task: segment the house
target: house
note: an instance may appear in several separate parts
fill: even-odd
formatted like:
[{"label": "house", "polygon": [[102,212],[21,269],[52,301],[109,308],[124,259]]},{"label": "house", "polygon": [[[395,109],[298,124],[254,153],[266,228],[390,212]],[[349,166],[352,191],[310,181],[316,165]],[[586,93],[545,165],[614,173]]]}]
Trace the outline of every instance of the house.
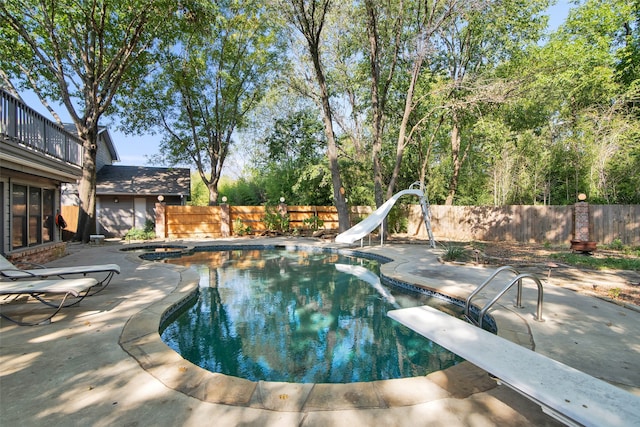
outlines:
[{"label": "house", "polygon": [[45,262],[63,254],[66,248],[62,240],[61,229],[55,225],[56,214],[60,206],[62,184],[76,182],[82,175],[82,142],[77,136],[44,117],[4,90],[0,88],[0,193],[3,201],[0,207],[0,252],[13,260],[26,260],[32,262]]},{"label": "house", "polygon": [[[107,128],[101,127],[98,136],[96,163],[96,232],[107,237],[123,237],[133,228],[144,229],[148,222],[155,223],[155,204],[161,201],[168,205],[185,205],[190,196],[190,170],[186,168],[168,168],[116,165],[112,163],[120,161],[112,139]],[[65,184],[62,188],[62,198],[63,212],[74,212],[69,208],[79,206],[77,184]],[[70,228],[75,232],[75,222]]]},{"label": "house", "polygon": [[123,236],[132,228],[144,229],[148,221],[155,224],[155,203],[162,202],[168,205],[185,205],[190,195],[190,170],[186,168],[170,168],[127,166],[103,165],[97,173],[97,210],[98,232],[107,236]]},{"label": "house", "polygon": [[[2,200],[0,207],[0,252],[11,259],[42,263],[64,254],[66,247],[64,241],[76,232],[78,207],[77,184],[82,175],[83,150],[82,141],[77,137],[73,124],[62,127],[41,115],[0,87],[0,193]],[[121,237],[133,227],[144,228],[146,222],[155,218],[154,208],[160,197],[167,204],[185,204],[190,194],[190,170],[183,168],[170,169],[149,167],[113,166],[119,159],[108,129],[101,128],[98,135],[97,166],[98,171],[97,194],[97,231],[108,236]],[[62,212],[67,224],[65,231],[55,225],[58,211]]]}]

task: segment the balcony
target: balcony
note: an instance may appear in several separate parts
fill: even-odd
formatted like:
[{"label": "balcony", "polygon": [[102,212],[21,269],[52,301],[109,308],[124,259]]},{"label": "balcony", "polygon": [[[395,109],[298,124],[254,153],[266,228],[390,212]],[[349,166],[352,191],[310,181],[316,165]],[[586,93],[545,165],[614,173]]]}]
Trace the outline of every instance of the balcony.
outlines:
[{"label": "balcony", "polygon": [[40,175],[67,182],[75,181],[81,174],[83,157],[83,150],[82,141],[76,136],[54,122],[46,118],[4,90],[0,89],[0,158],[3,168],[18,170],[24,172]]}]

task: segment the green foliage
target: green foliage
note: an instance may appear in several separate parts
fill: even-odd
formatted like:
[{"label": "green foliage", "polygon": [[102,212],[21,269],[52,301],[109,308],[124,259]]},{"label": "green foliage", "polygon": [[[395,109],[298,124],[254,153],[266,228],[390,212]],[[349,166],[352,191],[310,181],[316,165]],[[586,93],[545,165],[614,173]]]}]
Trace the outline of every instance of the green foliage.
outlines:
[{"label": "green foliage", "polygon": [[608,246],[609,249],[614,250],[619,250],[619,251],[623,250],[624,246],[621,240],[622,239],[617,238],[619,239],[614,239]]},{"label": "green foliage", "polygon": [[231,182],[222,182],[220,189],[220,194],[227,197],[228,201],[227,203],[239,206],[258,206],[264,204],[266,200],[264,188],[260,184],[260,183],[250,179],[245,178],[241,178]]},{"label": "green foliage", "polygon": [[637,258],[603,257],[595,257],[582,254],[570,253],[557,253],[552,255],[553,258],[567,264],[595,269],[610,269],[625,270],[640,271],[640,258],[636,257]]},{"label": "green foliage", "polygon": [[456,261],[465,261],[468,257],[465,248],[461,246],[453,244],[443,245],[445,251],[442,257],[443,260],[451,262]]},{"label": "green foliage", "polygon": [[244,224],[240,218],[236,218],[233,222],[232,226],[233,228],[233,233],[238,236],[242,236],[246,235],[251,234],[252,230],[250,226],[248,226],[244,225]]},{"label": "green foliage", "polygon": [[319,218],[318,216],[314,215],[312,217],[303,219],[303,223],[307,229],[313,230],[316,231],[320,229],[324,225],[324,221]]},{"label": "green foliage", "polygon": [[191,173],[191,200],[187,203],[192,206],[205,206],[209,205],[209,191],[208,189],[202,180],[199,174],[195,173]]},{"label": "green foliage", "polygon": [[620,297],[621,289],[618,287],[614,288],[613,288],[608,291],[610,297],[614,299],[616,299]]},{"label": "green foliage", "polygon": [[276,210],[275,212],[272,207],[266,205],[265,215],[263,221],[268,231],[277,232],[288,232],[289,230],[290,218],[288,214],[282,214]]},{"label": "green foliage", "polygon": [[160,132],[163,137],[160,146],[162,160],[171,165],[186,164],[195,166],[203,177],[213,202],[218,198],[218,185],[228,153],[234,142],[236,132],[245,126],[248,114],[260,101],[281,63],[282,29],[264,3],[259,1],[247,1],[239,2],[230,0],[217,2],[196,2],[187,6],[196,8],[193,24],[177,35],[178,40],[164,51],[153,72],[142,85],[129,96],[127,105],[133,114],[128,117],[127,128],[133,132],[146,131]]},{"label": "green foliage", "polygon": [[133,228],[128,231],[125,236],[125,239],[132,240],[150,240],[155,238],[155,224],[153,221],[147,220],[144,228]]},{"label": "green foliage", "polygon": [[408,228],[408,206],[401,204],[396,204],[389,213],[387,217],[387,223],[388,231],[392,233],[406,233]]}]

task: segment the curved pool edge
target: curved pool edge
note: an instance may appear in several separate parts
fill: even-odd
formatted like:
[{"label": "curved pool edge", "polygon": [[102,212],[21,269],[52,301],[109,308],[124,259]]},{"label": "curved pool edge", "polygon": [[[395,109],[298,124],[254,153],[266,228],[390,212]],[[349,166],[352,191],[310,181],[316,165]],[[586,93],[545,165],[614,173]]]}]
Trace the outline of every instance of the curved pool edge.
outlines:
[{"label": "curved pool edge", "polygon": [[308,383],[310,384],[259,381],[257,382],[208,371],[186,360],[162,341],[159,332],[160,323],[173,310],[197,291],[199,284],[199,276],[193,268],[181,271],[180,281],[173,291],[162,299],[132,316],[127,322],[120,336],[119,344],[142,368],[169,388],[205,402],[277,411],[296,412],[365,409],[385,409],[410,406],[453,397],[459,398],[487,390],[497,385],[483,372],[466,361],[448,369],[420,377],[342,384]]}]

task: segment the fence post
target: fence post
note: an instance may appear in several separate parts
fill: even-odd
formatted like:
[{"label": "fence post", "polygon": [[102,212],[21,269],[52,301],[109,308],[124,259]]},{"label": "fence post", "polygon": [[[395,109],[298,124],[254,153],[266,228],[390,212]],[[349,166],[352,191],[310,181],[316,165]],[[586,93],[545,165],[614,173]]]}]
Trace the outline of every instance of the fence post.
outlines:
[{"label": "fence post", "polygon": [[157,237],[162,238],[167,238],[166,215],[166,202],[159,202],[155,204],[155,232]]},{"label": "fence post", "polygon": [[280,202],[278,206],[278,212],[281,216],[285,216],[287,213],[287,205],[285,202],[285,201],[284,197],[280,197]]},{"label": "fence post", "polygon": [[222,237],[230,237],[231,233],[230,209],[228,204],[223,202],[220,206],[220,232]]}]

